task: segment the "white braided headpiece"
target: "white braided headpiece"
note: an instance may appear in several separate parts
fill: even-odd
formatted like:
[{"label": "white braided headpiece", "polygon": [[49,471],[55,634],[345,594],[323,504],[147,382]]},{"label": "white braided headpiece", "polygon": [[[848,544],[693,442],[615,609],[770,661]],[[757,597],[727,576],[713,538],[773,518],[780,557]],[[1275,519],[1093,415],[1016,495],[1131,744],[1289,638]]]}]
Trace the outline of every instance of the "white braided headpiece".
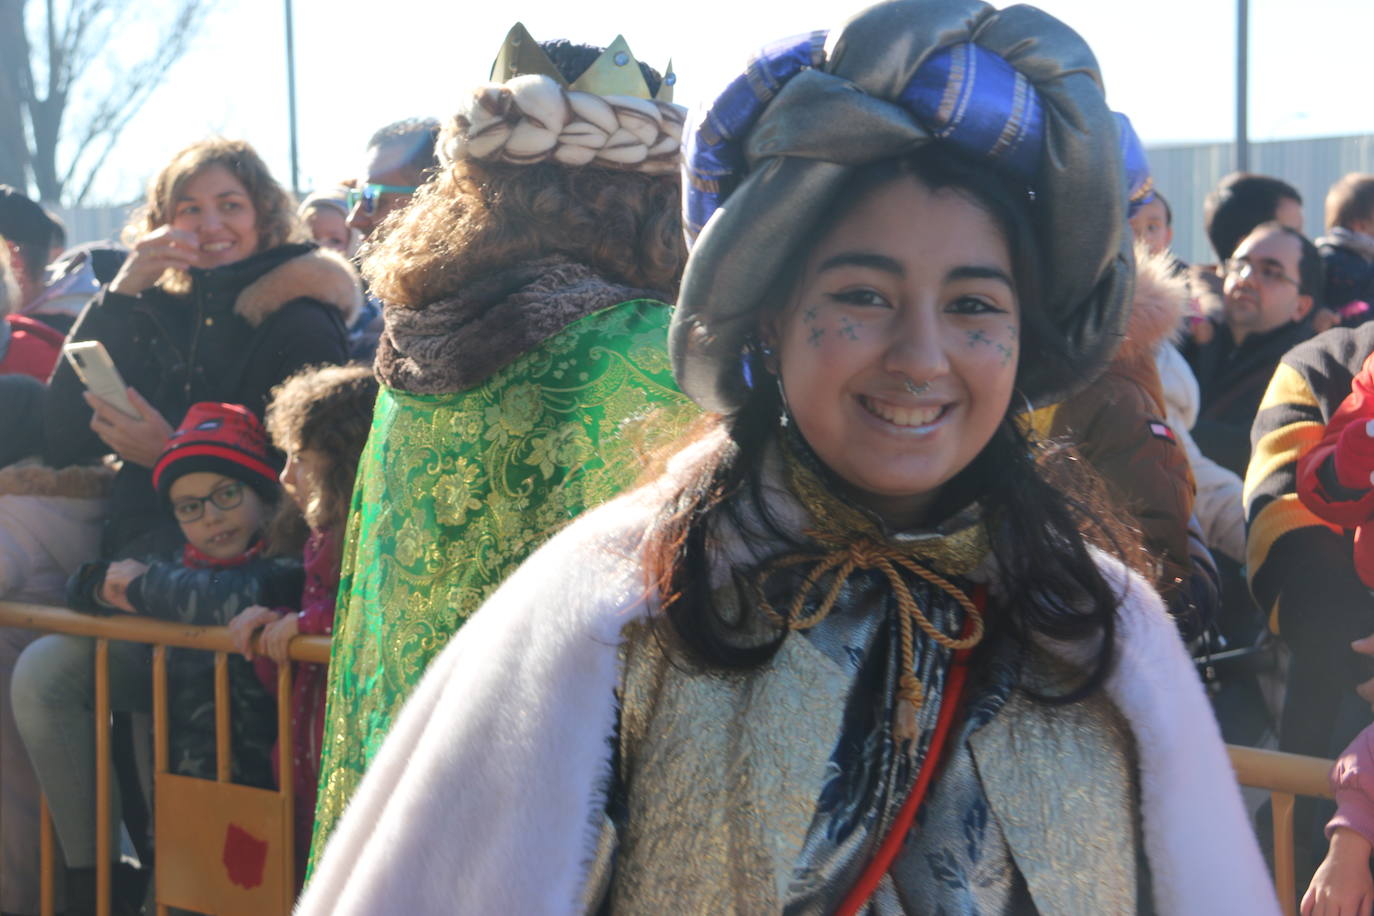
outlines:
[{"label": "white braided headpiece", "polygon": [[516,77],[503,84],[488,83],[476,88],[468,105],[446,124],[438,145],[439,159],[446,166],[465,158],[519,164],[531,164],[551,160],[566,166],[596,165],[661,175],[677,171],[686,109],[671,103],[620,95],[604,96],[567,89],[548,76],[531,74]]}]

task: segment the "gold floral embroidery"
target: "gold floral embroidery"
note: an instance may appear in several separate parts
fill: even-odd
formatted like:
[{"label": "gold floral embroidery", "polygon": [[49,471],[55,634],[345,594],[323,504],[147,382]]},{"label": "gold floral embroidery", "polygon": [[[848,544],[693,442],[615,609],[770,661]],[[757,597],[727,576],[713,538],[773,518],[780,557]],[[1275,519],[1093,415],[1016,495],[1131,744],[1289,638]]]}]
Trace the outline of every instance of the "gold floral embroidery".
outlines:
[{"label": "gold floral embroidery", "polygon": [[637,479],[645,450],[674,440],[696,416],[696,409],[675,389],[665,348],[669,309],[660,303],[637,299],[581,319],[474,388],[456,394],[424,396],[383,389],[360,466],[345,549],[331,665],[321,784],[313,849],[320,849],[400,707],[432,658],[510,572],[547,537],[585,509],[606,500]]},{"label": "gold floral embroidery", "polygon": [[481,467],[470,459],[458,458],[453,461],[451,471],[439,479],[435,486],[435,511],[437,520],[444,525],[462,526],[466,523],[469,512],[480,510],[483,504],[471,494],[480,485],[483,475]]}]

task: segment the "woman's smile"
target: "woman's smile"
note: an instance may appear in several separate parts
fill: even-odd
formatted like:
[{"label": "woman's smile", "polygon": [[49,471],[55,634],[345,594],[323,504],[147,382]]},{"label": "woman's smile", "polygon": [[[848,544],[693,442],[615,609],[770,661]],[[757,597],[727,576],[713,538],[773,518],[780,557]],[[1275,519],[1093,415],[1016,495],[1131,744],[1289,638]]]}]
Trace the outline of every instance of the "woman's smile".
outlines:
[{"label": "woman's smile", "polygon": [[938,424],[947,417],[953,405],[920,406],[904,405],[869,396],[859,395],[856,399],[866,412],[902,432],[926,433],[934,431]]}]

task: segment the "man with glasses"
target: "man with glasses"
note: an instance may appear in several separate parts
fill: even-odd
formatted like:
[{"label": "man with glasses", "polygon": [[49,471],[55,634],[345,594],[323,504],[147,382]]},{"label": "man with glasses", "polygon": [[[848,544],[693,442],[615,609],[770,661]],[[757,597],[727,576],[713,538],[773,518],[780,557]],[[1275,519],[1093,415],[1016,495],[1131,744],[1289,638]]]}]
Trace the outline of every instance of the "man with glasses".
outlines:
[{"label": "man with glasses", "polygon": [[1284,353],[1312,334],[1307,320],[1322,287],[1322,267],[1316,248],[1298,231],[1275,221],[1261,224],[1244,237],[1226,262],[1223,315],[1211,340],[1205,344],[1189,343],[1183,350],[1197,377],[1200,389],[1200,411],[1192,434],[1204,455],[1243,476],[1250,458],[1250,431],[1268,383]]},{"label": "man with glasses", "polygon": [[[364,252],[368,239],[390,214],[401,212],[410,202],[414,193],[427,179],[436,165],[435,147],[440,123],[434,118],[412,118],[389,124],[375,132],[368,144],[363,175],[349,188],[347,196],[347,225],[359,231],[364,240]],[[370,293],[349,330],[350,357],[356,360],[371,361],[375,353],[382,328],[381,305]]]},{"label": "man with glasses", "polygon": [[431,118],[412,118],[390,124],[378,130],[368,143],[364,173],[349,193],[348,225],[357,230],[366,238],[392,213],[403,209],[436,164],[435,145],[439,129],[438,121]]}]

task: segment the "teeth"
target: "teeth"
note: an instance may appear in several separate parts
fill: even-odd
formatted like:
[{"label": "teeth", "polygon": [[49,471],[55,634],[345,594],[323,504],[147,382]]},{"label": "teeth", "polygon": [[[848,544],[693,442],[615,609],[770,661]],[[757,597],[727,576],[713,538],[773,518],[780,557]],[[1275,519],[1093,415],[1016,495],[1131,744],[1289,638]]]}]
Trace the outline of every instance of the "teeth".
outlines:
[{"label": "teeth", "polygon": [[874,414],[895,425],[909,427],[918,427],[928,425],[936,420],[941,415],[942,407],[905,408],[870,399],[864,398],[864,405]]},{"label": "teeth", "polygon": [[233,243],[225,241],[227,242],[219,242],[209,243],[202,246],[202,250],[209,252],[219,252],[231,248]]}]

